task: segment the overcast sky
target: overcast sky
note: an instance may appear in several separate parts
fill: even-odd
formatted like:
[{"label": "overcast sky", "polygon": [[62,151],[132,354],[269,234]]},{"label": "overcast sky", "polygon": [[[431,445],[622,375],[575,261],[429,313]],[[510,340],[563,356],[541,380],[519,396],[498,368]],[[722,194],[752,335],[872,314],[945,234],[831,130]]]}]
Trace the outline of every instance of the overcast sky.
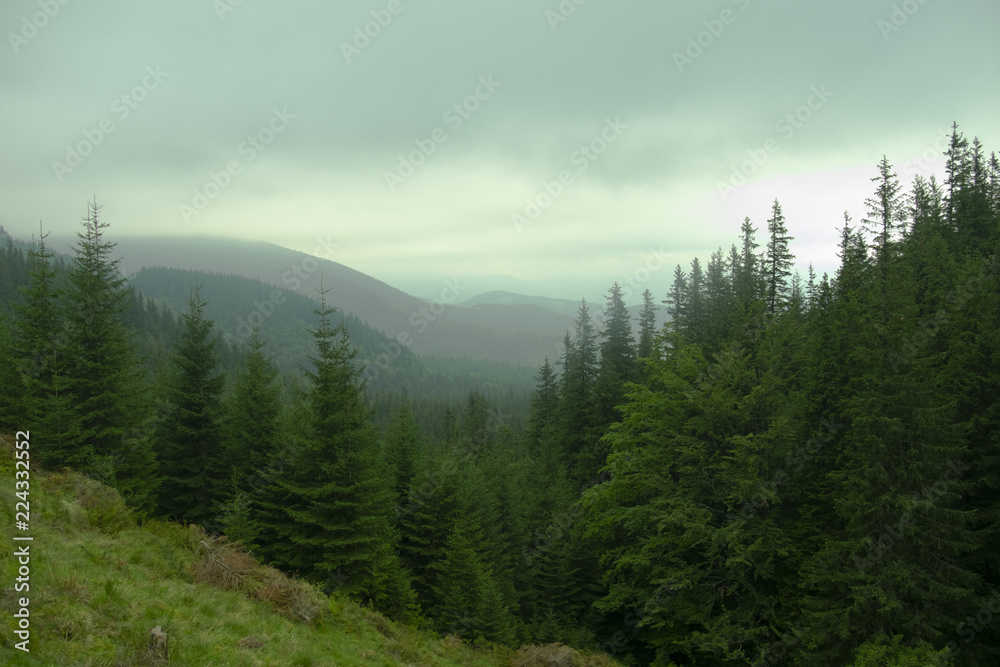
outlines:
[{"label": "overcast sky", "polygon": [[782,201],[798,261],[833,271],[835,234],[846,209],[860,219],[877,161],[885,152],[908,183],[916,172],[941,172],[942,133],[956,120],[968,136],[979,135],[989,151],[1000,149],[1000,4],[995,0],[852,0],[820,3],[797,0],[717,0],[706,2],[559,0],[385,0],[350,2],[235,0],[124,1],[4,0],[0,13],[5,38],[0,59],[0,124],[6,130],[0,160],[0,223],[16,236],[29,237],[40,219],[56,235],[74,232],[91,196],[103,204],[114,235],[195,234],[259,239],[310,252],[321,239],[338,243],[335,260],[403,287],[421,274],[508,275],[531,281],[576,275],[581,287],[644,274],[655,250],[666,263],[647,280],[656,293],[666,292],[672,265],[735,242],[743,216],[750,216],[764,234],[771,200]]}]

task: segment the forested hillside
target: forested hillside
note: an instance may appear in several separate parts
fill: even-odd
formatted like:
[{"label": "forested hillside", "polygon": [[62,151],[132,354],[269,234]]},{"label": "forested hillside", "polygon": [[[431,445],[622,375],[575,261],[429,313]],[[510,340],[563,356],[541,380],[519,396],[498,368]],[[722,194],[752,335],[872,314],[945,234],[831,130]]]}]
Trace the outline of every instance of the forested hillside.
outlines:
[{"label": "forested hillside", "polygon": [[[887,157],[875,166],[864,220],[843,219],[835,275],[795,271],[794,230],[776,199],[766,222],[744,221],[732,246],[677,268],[667,293],[646,292],[637,327],[617,283],[609,287],[604,305],[583,302],[558,354],[540,366],[524,427],[511,415],[517,398],[500,373],[438,359],[406,358],[429,374],[451,372],[476,382],[458,403],[430,395],[428,387],[365,389],[365,351],[383,339],[338,314],[336,293],[322,292],[317,303],[288,300],[288,317],[270,317],[230,350],[218,336],[265,286],[211,275],[191,276],[200,290],[164,271],[138,276],[161,302],[139,306],[120,269],[100,207],[91,203],[72,260],[62,269],[40,242],[27,255],[5,249],[3,275],[26,274],[0,314],[0,431],[32,429],[33,455],[47,468],[73,467],[115,487],[139,516],[193,523],[247,545],[265,562],[392,618],[440,634],[512,646],[561,642],[640,665],[979,666],[998,664],[1000,436],[1000,160],[953,128],[944,180],[919,176],[904,186]],[[165,319],[163,306],[182,309],[153,371],[140,360],[141,317]],[[302,373],[283,376],[274,359],[305,355]],[[236,355],[227,374],[223,356]]]}]

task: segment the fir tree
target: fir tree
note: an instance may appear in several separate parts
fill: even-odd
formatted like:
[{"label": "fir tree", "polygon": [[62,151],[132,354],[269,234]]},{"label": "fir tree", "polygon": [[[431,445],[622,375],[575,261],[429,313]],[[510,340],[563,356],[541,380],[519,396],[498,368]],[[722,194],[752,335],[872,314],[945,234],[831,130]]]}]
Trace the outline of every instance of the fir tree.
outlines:
[{"label": "fir tree", "polygon": [[52,263],[53,255],[45,246],[46,233],[41,235],[37,246],[32,246],[28,253],[29,283],[21,289],[22,303],[15,303],[16,319],[16,355],[19,359],[23,392],[20,404],[37,443],[41,443],[36,454],[46,466],[56,468],[66,465],[81,468],[89,464],[93,451],[87,444],[79,441],[78,418],[74,409],[74,401],[66,371],[67,364],[66,335],[57,285],[58,274]]},{"label": "fir tree", "polygon": [[794,257],[789,248],[789,241],[793,240],[788,234],[783,213],[779,202],[775,200],[772,207],[771,217],[768,221],[768,227],[769,239],[767,244],[764,269],[765,277],[765,293],[767,312],[772,315],[783,309],[787,304],[789,288],[788,278],[792,275],[791,269]]},{"label": "fir tree", "polygon": [[66,323],[66,376],[76,412],[76,449],[93,451],[90,472],[129,496],[145,498],[155,485],[156,463],[149,440],[150,406],[141,387],[141,373],[137,361],[134,334],[124,323],[124,314],[129,305],[130,293],[126,280],[119,271],[120,259],[111,259],[115,244],[106,240],[105,235],[109,225],[101,219],[101,207],[95,203],[88,204],[88,214],[82,221],[84,231],[76,233],[78,238],[63,300]]},{"label": "fir tree", "polygon": [[391,483],[377,464],[378,443],[354,360],[356,356],[343,324],[333,328],[330,321],[335,309],[326,305],[325,292],[320,292],[319,327],[312,331],[316,346],[312,370],[306,371],[310,386],[307,402],[311,430],[282,475],[277,475],[257,506],[259,532],[269,540],[261,549],[272,562],[290,571],[299,571],[306,579],[328,587],[335,579],[342,591],[396,618],[407,618],[414,611],[415,601],[407,573],[401,568],[396,552],[398,536],[390,517],[393,510]]},{"label": "fir tree", "polygon": [[228,435],[227,470],[232,470],[238,484],[252,475],[256,471],[263,469],[278,441],[281,407],[279,374],[271,358],[264,352],[265,342],[261,339],[258,327],[253,327],[248,343],[248,350],[244,358],[242,367],[237,372],[228,408]]},{"label": "fir tree", "polygon": [[172,364],[173,368],[168,389],[168,405],[160,427],[158,438],[160,469],[163,480],[160,505],[166,515],[193,523],[204,523],[215,518],[228,491],[230,475],[225,466],[221,397],[226,377],[217,371],[218,358],[212,320],[205,318],[204,311],[207,303],[200,295],[200,287],[195,287],[188,303],[188,312],[182,316],[183,328],[173,353]]},{"label": "fir tree", "polygon": [[657,332],[656,321],[656,314],[657,308],[654,304],[653,296],[649,289],[643,290],[643,307],[639,317],[640,331],[640,335],[638,343],[637,356],[642,359],[651,357],[653,350],[653,341]]}]

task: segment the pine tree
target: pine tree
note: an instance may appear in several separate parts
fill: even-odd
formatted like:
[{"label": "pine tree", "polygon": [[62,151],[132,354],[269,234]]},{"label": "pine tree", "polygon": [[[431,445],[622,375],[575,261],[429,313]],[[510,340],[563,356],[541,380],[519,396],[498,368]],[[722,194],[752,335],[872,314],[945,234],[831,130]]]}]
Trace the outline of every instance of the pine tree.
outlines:
[{"label": "pine tree", "polygon": [[12,432],[19,429],[23,424],[24,415],[23,400],[25,391],[21,376],[17,371],[17,362],[19,358],[16,354],[11,328],[13,324],[9,314],[4,308],[0,306],[0,432]]},{"label": "pine tree", "polygon": [[248,350],[244,358],[242,367],[237,372],[228,408],[227,440],[228,446],[226,470],[231,470],[238,484],[264,468],[279,438],[279,421],[281,414],[280,384],[279,375],[272,358],[264,352],[265,342],[261,339],[258,327],[253,327],[248,343]]},{"label": "pine tree", "polygon": [[444,557],[444,551],[455,517],[462,511],[456,479],[457,463],[453,458],[445,457],[442,461],[424,466],[418,482],[413,484],[397,509],[401,535],[400,544],[400,559],[402,564],[413,576],[413,588],[419,605],[425,612],[437,608],[440,602],[434,587],[436,579],[437,565]]},{"label": "pine tree", "polygon": [[277,475],[258,503],[257,520],[259,531],[269,541],[260,548],[270,561],[287,570],[300,572],[306,579],[328,587],[335,580],[342,591],[395,618],[408,618],[416,605],[408,574],[400,565],[396,552],[398,538],[392,518],[393,498],[391,483],[377,464],[378,441],[354,361],[357,351],[351,344],[343,323],[334,328],[330,323],[334,309],[328,306],[321,290],[320,307],[315,311],[321,321],[313,333],[317,351],[310,359],[315,369],[306,371],[310,386],[307,402],[311,430],[281,476]]},{"label": "pine tree", "polygon": [[597,337],[585,299],[579,308],[574,337],[566,349],[562,377],[562,392],[560,408],[560,423],[559,438],[565,453],[576,466],[575,475],[581,479],[590,473],[579,468],[578,457],[596,441],[596,415],[594,407],[594,386],[598,370],[598,358]]},{"label": "pine tree", "polygon": [[783,309],[787,304],[789,287],[788,280],[792,273],[791,269],[794,257],[789,248],[789,242],[794,238],[789,236],[780,204],[776,199],[773,204],[771,217],[768,221],[768,228],[769,238],[767,246],[764,269],[765,275],[765,293],[767,312],[772,315]]},{"label": "pine tree", "polygon": [[80,447],[77,415],[73,409],[74,402],[66,372],[67,360],[65,331],[57,284],[58,274],[52,263],[53,255],[45,246],[46,234],[41,234],[37,247],[33,245],[28,254],[29,283],[21,289],[22,303],[15,303],[16,321],[16,351],[23,389],[21,405],[38,447],[36,455],[48,467],[56,468],[66,465],[81,468],[89,464],[92,451],[85,442]]},{"label": "pine tree", "polygon": [[551,445],[550,441],[557,423],[559,404],[559,390],[555,371],[546,357],[537,377],[536,389],[531,398],[531,406],[527,424],[525,430],[525,438],[529,455],[537,456],[544,442]]},{"label": "pine tree", "polygon": [[426,446],[420,433],[412,406],[409,402],[404,401],[392,416],[385,438],[385,459],[391,468],[394,495],[397,503],[405,502],[411,488],[417,479],[419,461],[426,453]]},{"label": "pine tree", "polygon": [[106,240],[105,235],[109,225],[101,219],[101,207],[95,202],[88,204],[88,214],[82,219],[83,232],[79,232],[63,301],[66,324],[66,375],[77,418],[74,430],[78,433],[75,448],[93,451],[90,473],[142,503],[155,485],[156,462],[149,441],[150,406],[141,387],[141,371],[137,362],[134,334],[124,323],[124,314],[129,305],[130,293],[126,280],[119,271],[120,260],[111,258],[116,245]]},{"label": "pine tree", "polygon": [[509,609],[503,605],[502,597],[490,569],[476,548],[478,532],[471,519],[459,516],[455,521],[442,558],[436,565],[437,576],[434,588],[439,603],[432,611],[439,632],[471,639],[485,639],[502,643],[512,643],[514,618]]},{"label": "pine tree", "polygon": [[[230,473],[225,466],[221,397],[225,382],[225,376],[218,371],[217,337],[213,335],[213,321],[206,318],[204,312],[207,302],[200,296],[200,286],[196,286],[188,302],[188,312],[182,316],[183,328],[173,353],[172,364],[173,368],[168,389],[168,407],[161,423],[158,437],[160,472],[163,479],[160,502],[163,513],[174,518],[193,523],[214,521],[229,488]],[[222,527],[213,523],[211,527],[218,529]]]},{"label": "pine tree", "polygon": [[653,344],[654,338],[657,332],[656,321],[656,314],[657,308],[654,304],[653,296],[649,289],[643,290],[643,308],[639,315],[640,333],[638,345],[637,355],[639,359],[649,358],[653,352]]}]

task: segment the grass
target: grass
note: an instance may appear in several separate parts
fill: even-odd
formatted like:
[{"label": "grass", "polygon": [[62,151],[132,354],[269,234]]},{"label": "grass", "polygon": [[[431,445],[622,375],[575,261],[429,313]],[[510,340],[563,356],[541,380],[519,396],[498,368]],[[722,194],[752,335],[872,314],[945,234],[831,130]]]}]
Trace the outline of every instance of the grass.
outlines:
[{"label": "grass", "polygon": [[[310,586],[257,563],[236,544],[210,538],[199,528],[152,520],[140,525],[115,491],[75,472],[31,472],[30,489],[31,522],[28,533],[15,531],[15,475],[11,436],[0,439],[0,665],[86,665],[122,667],[163,664],[202,666],[250,666],[301,667],[431,665],[477,667],[541,664],[531,646],[516,651],[500,646],[473,647],[452,637],[443,639],[391,621],[342,597],[325,597]],[[24,542],[13,542],[14,533],[30,534],[30,591],[15,593],[13,586],[19,565],[12,552]],[[30,598],[30,653],[15,649],[14,618],[20,596]],[[159,625],[169,636],[169,664],[158,659],[148,649],[150,630]],[[601,665],[613,663],[567,658],[565,665]]]}]

